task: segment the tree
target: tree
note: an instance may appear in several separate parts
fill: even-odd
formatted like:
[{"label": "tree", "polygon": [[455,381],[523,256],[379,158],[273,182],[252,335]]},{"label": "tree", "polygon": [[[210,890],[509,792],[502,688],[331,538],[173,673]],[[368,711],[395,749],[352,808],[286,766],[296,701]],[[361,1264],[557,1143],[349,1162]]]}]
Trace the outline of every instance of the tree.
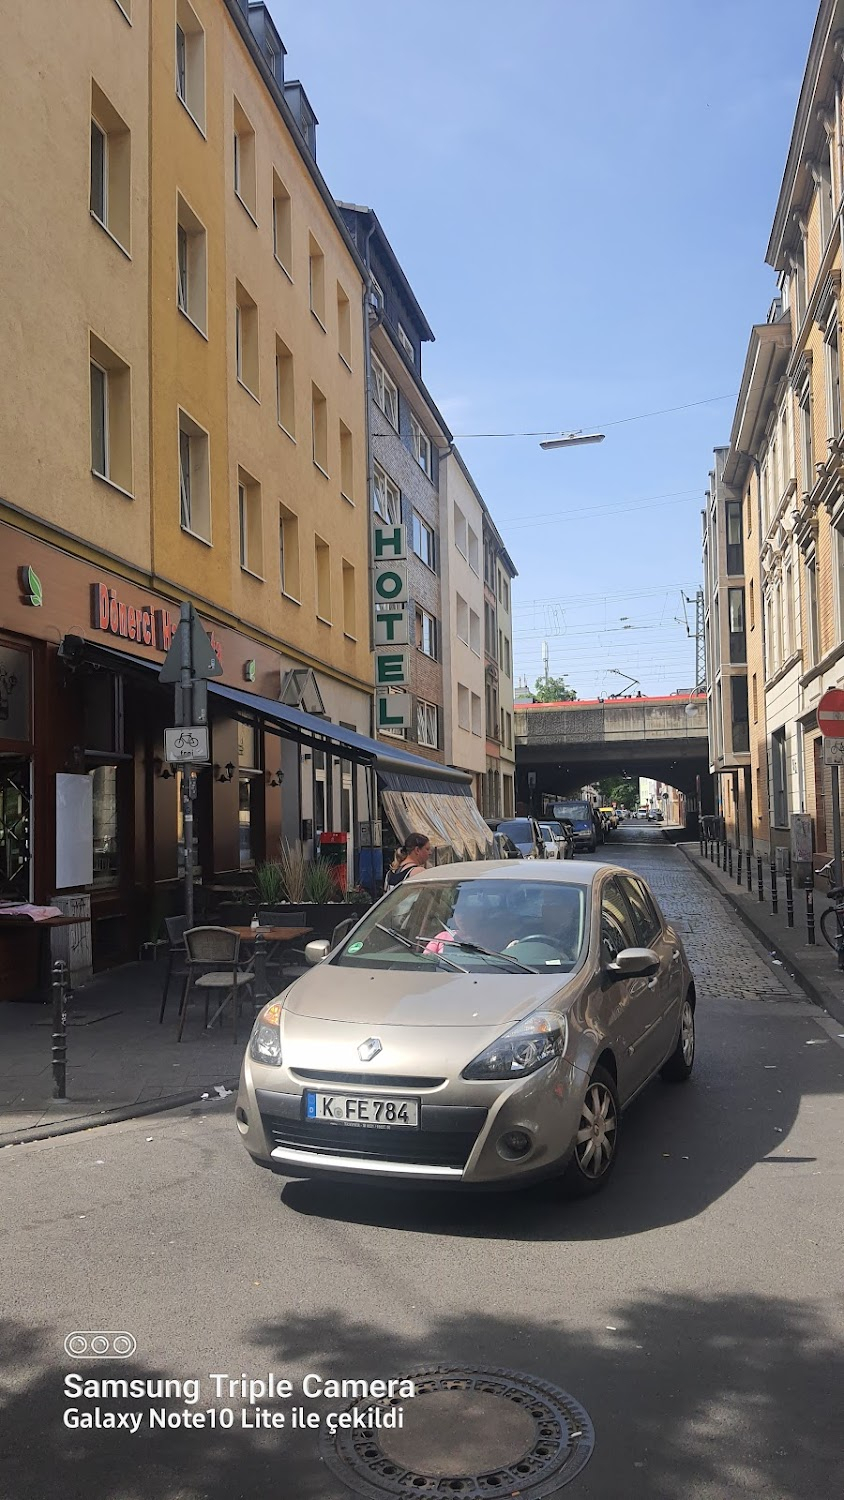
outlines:
[{"label": "tree", "polygon": [[626,809],[632,811],[638,806],[638,780],[626,777],[611,776],[603,779],[597,783],[601,799],[602,805],[607,806],[613,803],[619,804]]},{"label": "tree", "polygon": [[562,701],[574,701],[578,698],[576,691],[569,685],[564,677],[549,677],[537,679],[534,689],[534,697],[539,702],[548,703]]}]

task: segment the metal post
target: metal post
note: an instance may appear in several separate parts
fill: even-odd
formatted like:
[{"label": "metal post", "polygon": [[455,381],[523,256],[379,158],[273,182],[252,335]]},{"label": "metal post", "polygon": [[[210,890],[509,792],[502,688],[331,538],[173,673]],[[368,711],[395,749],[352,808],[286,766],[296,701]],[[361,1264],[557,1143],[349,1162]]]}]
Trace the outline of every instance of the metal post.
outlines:
[{"label": "metal post", "polygon": [[722,843],[720,837],[719,837],[716,843],[716,865],[719,870],[721,867]]},{"label": "metal post", "polygon": [[842,843],[840,805],[839,766],[834,764],[831,768],[831,775],[833,838],[834,875],[834,884],[839,887],[842,883]]},{"label": "metal post", "polygon": [[[193,802],[196,791],[194,773],[185,769],[182,774],[181,794],[182,798],[184,850],[184,912],[188,928],[192,928],[194,923]],[[183,601],[180,608],[180,660],[179,727],[186,728],[192,725],[192,685],[193,679],[192,646],[193,607],[188,601]]]},{"label": "metal post", "polygon": [[737,852],[737,883],[740,887],[742,883],[742,872],[743,852],[740,845]]},{"label": "metal post", "polygon": [[790,928],[794,928],[794,914],[793,881],[790,864],[785,873],[787,924]]},{"label": "metal post", "polygon": [[758,899],[760,903],[764,901],[763,878],[763,862],[760,854],[757,858],[757,879]]},{"label": "metal post", "polygon": [[267,952],[267,945],[265,935],[259,930],[255,937],[254,952],[255,993],[255,998],[262,1006],[269,994],[269,989],[266,970]]},{"label": "metal post", "polygon": [[749,848],[747,852],[746,869],[747,889],[748,893],[752,891],[752,862],[751,851]]},{"label": "metal post", "polygon": [[814,946],[816,941],[815,932],[814,899],[814,894],[813,885],[810,880],[806,886],[806,905],[807,943]]},{"label": "metal post", "polygon": [[778,912],[778,898],[776,859],[772,856],[770,863],[772,914],[776,915]]},{"label": "metal post", "polygon": [[66,1099],[66,966],[63,960],[56,960],[52,970],[52,998],[53,1006],[52,1029],[52,1051],[53,1097],[59,1099]]},{"label": "metal post", "polygon": [[728,872],[731,879],[733,875],[733,847],[731,843],[728,843],[727,849],[728,857]]}]

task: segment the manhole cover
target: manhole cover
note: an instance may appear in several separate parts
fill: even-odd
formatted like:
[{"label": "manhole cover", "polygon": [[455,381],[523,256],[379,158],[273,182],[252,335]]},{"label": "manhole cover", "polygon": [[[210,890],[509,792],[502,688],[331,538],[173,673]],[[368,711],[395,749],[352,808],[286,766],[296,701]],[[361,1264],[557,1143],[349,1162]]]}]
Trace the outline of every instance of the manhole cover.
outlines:
[{"label": "manhole cover", "polygon": [[416,1395],[411,1399],[396,1397],[346,1407],[365,1419],[365,1425],[322,1434],[322,1455],[332,1473],[356,1494],[371,1500],[384,1500],[384,1496],[459,1497],[464,1500],[492,1500],[517,1494],[521,1500],[545,1500],[570,1482],[587,1464],[594,1446],[594,1429],[585,1409],[567,1393],[534,1377],[510,1370],[436,1366],[401,1376],[415,1385]]}]

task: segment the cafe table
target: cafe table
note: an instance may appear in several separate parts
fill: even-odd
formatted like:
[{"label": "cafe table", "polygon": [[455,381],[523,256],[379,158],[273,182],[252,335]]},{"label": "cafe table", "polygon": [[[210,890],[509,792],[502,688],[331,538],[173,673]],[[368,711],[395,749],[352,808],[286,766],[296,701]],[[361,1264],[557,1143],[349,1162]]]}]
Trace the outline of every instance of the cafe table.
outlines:
[{"label": "cafe table", "polygon": [[255,989],[256,999],[262,1000],[268,997],[271,992],[267,981],[266,966],[268,951],[283,947],[307,936],[313,929],[309,926],[260,926],[256,928],[226,924],[226,930],[236,933],[240,937],[242,947],[255,946],[254,961],[256,981]]}]

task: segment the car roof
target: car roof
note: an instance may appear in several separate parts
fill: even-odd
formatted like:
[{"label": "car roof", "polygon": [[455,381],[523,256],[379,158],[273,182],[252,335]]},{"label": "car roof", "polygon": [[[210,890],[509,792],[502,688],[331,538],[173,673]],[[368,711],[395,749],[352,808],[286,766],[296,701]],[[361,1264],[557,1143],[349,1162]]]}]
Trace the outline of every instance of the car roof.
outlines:
[{"label": "car roof", "polygon": [[416,883],[420,881],[446,881],[454,879],[530,880],[580,885],[593,885],[600,877],[612,874],[632,875],[632,871],[610,864],[596,864],[577,861],[521,861],[517,864],[511,861],[488,860],[456,863],[412,871],[408,879]]}]

